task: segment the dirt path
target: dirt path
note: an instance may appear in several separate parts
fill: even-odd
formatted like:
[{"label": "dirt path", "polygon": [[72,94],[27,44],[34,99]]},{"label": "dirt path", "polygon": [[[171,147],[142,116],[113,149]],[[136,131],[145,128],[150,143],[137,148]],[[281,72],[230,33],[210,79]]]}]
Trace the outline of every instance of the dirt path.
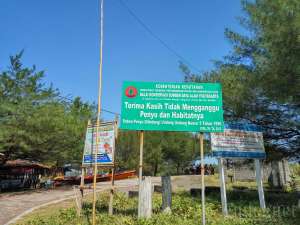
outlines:
[{"label": "dirt path", "polygon": [[[57,202],[65,200],[74,197],[74,192],[71,187],[68,188],[62,188],[50,190],[40,190],[36,191],[24,192],[9,194],[0,194],[0,225],[4,225],[9,224],[15,220],[13,219],[21,215],[25,212],[34,210],[35,209],[50,202]],[[115,181],[116,188],[130,188],[135,186],[138,184],[137,179],[130,179],[126,180]],[[102,182],[97,184],[97,191],[108,189],[110,186],[110,182]],[[87,192],[92,192],[92,190],[87,190]]]},{"label": "dirt path", "polygon": [[[46,204],[51,203],[55,203],[69,199],[74,197],[74,190],[70,187],[68,188],[64,188],[49,190],[42,190],[36,191],[5,194],[0,194],[0,225],[7,225],[15,222],[19,218],[28,213]],[[172,190],[180,189],[188,190],[192,187],[200,187],[200,175],[193,175],[191,176],[176,176],[172,177]],[[125,180],[116,181],[115,184],[117,189],[121,189],[127,191],[132,189],[136,189],[138,183],[138,179],[129,179]],[[97,184],[97,190],[99,191],[107,189],[110,187],[110,182],[102,182]],[[160,185],[161,177],[152,177],[152,181],[153,185]],[[92,190],[87,190],[84,192],[92,192]]]}]

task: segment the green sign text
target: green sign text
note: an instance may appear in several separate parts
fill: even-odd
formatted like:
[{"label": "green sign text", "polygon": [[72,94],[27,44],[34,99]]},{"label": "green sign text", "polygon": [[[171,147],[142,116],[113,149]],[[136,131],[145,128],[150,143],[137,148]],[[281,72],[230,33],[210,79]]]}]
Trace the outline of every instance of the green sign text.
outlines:
[{"label": "green sign text", "polygon": [[224,128],[223,120],[222,97],[221,87],[219,83],[168,83],[146,82],[124,82],[122,92],[122,103],[121,128],[133,130],[153,130],[176,131],[190,131],[213,132],[223,132]]}]

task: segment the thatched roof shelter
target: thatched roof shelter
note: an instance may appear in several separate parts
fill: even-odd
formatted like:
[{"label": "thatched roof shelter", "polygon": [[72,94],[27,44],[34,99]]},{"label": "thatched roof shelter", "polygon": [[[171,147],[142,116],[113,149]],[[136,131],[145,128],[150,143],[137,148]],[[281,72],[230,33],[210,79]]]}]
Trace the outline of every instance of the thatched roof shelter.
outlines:
[{"label": "thatched roof shelter", "polygon": [[50,169],[50,167],[46,165],[42,164],[41,163],[28,160],[17,159],[15,160],[10,160],[6,161],[3,165],[0,165],[0,167],[5,168],[14,168],[18,167],[35,168],[46,169]]}]

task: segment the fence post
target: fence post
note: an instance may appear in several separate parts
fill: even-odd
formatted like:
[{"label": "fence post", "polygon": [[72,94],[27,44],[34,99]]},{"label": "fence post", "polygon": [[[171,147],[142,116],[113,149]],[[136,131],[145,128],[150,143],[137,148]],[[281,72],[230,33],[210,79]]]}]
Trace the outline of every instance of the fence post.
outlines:
[{"label": "fence post", "polygon": [[171,212],[172,196],[171,178],[170,176],[163,176],[161,177],[162,181],[162,208],[163,212]]},{"label": "fence post", "polygon": [[144,177],[141,181],[139,187],[139,196],[138,213],[138,217],[141,218],[150,218],[152,214],[152,186],[151,177]]}]

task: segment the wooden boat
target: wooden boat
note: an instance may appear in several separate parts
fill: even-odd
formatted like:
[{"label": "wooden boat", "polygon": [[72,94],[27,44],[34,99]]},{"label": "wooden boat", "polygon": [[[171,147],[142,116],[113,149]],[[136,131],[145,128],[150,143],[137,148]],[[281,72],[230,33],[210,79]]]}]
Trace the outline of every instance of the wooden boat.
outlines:
[{"label": "wooden boat", "polygon": [[[129,170],[131,171],[127,171],[119,172],[115,173],[115,180],[118,180],[131,178],[136,176],[136,171],[134,170]],[[99,182],[110,181],[112,179],[112,175],[110,172],[109,174],[99,175],[97,175],[97,182]],[[92,183],[93,181],[93,175],[88,175],[90,176],[85,176],[84,181],[85,179],[85,183]],[[80,178],[79,179],[80,181]]]},{"label": "wooden boat", "polygon": [[[81,177],[79,176],[73,176],[71,177],[58,177],[54,179],[55,186],[68,185],[79,185],[80,183]],[[115,173],[115,180],[119,180],[126,179],[134,177],[136,177],[136,170],[131,170],[127,171],[119,172]],[[102,174],[97,175],[97,182],[101,182],[110,181],[112,178],[112,174],[110,173],[108,174]],[[87,185],[87,183],[92,183],[93,181],[93,175],[87,175],[84,177],[84,181]]]}]

